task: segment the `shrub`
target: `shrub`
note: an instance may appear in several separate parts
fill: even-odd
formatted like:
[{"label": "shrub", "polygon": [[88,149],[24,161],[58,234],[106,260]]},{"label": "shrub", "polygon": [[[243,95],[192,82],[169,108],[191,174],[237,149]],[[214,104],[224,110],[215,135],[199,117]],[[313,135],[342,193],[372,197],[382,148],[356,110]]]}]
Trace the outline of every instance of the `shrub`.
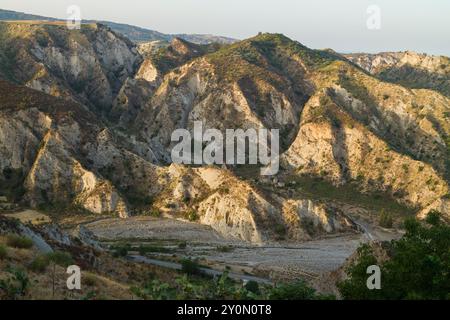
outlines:
[{"label": "shrub", "polygon": [[43,255],[45,256],[39,256],[34,259],[29,266],[29,269],[35,272],[41,273],[45,271],[47,268],[50,262],[50,261],[47,255]]},{"label": "shrub", "polygon": [[[359,250],[358,260],[348,268],[347,273],[349,277],[337,285],[344,299],[376,299],[391,300],[414,299],[429,299],[438,300],[449,299],[450,286],[448,270],[450,270],[449,248],[450,244],[450,226],[442,222],[438,213],[433,212],[426,218],[426,226],[412,217],[405,222],[406,233],[401,239],[392,241],[387,251],[389,258],[386,262],[381,263],[377,261],[376,254],[373,248],[364,244]],[[366,285],[367,276],[366,271],[369,265],[379,265],[382,273],[382,283],[381,290],[369,290]]]},{"label": "shrub", "polygon": [[275,287],[270,290],[269,295],[269,299],[274,300],[313,300],[318,298],[315,293],[315,290],[307,285],[304,281],[298,279],[298,281],[291,283],[282,284]]},{"label": "shrub", "polygon": [[190,275],[197,275],[201,274],[201,272],[199,264],[197,262],[190,259],[183,259],[181,262],[182,268],[182,272],[187,274]]},{"label": "shrub", "polygon": [[5,246],[1,245],[0,246],[0,260],[2,260],[6,258],[7,258],[7,250]]},{"label": "shrub", "polygon": [[286,235],[287,232],[285,226],[282,224],[278,224],[275,226],[275,230],[276,234],[280,236],[281,237],[287,236]]},{"label": "shrub", "polygon": [[132,287],[131,290],[133,294],[142,299],[159,300],[174,300],[177,296],[177,288],[172,287],[167,283],[163,283],[156,279],[147,282],[144,287]]},{"label": "shrub", "polygon": [[381,227],[388,228],[392,228],[393,226],[393,219],[392,215],[384,210],[382,210],[382,212],[380,214],[379,224]]},{"label": "shrub", "polygon": [[256,295],[259,295],[260,293],[259,284],[255,281],[248,281],[244,286],[246,290]]},{"label": "shrub", "polygon": [[22,169],[16,169],[7,167],[0,173],[0,177],[2,172],[4,179],[0,179],[0,191],[1,189],[3,194],[7,197],[9,201],[13,202],[17,202],[21,200],[21,199],[25,193],[25,188],[23,187],[23,183],[25,176]]},{"label": "shrub", "polygon": [[187,242],[185,241],[180,243],[179,242],[178,247],[180,249],[185,249],[187,246]]},{"label": "shrub", "polygon": [[224,246],[219,246],[216,248],[218,252],[222,252],[227,253],[225,252],[230,252],[234,249],[230,246],[226,246],[226,245]]},{"label": "shrub", "polygon": [[33,241],[30,239],[26,237],[20,236],[15,234],[11,234],[7,236],[7,245],[14,248],[28,249],[32,247],[33,245]]},{"label": "shrub", "polygon": [[198,214],[194,211],[190,211],[186,214],[186,218],[190,221],[193,222],[198,220],[199,218]]},{"label": "shrub", "polygon": [[120,244],[118,245],[113,247],[113,256],[117,258],[119,257],[123,257],[127,256],[129,251],[131,250],[131,246],[128,244]]},{"label": "shrub", "polygon": [[73,260],[70,254],[65,252],[58,251],[47,254],[47,259],[57,265],[64,267],[68,267],[68,266],[73,264]]},{"label": "shrub", "polygon": [[89,286],[87,287],[92,287],[97,286],[98,280],[98,278],[94,275],[91,274],[87,274],[83,276],[82,280],[84,285]]},{"label": "shrub", "polygon": [[312,236],[316,233],[316,229],[314,224],[314,220],[313,219],[308,217],[305,217],[301,219],[301,225],[304,230],[308,233],[308,235]]},{"label": "shrub", "polygon": [[0,292],[4,291],[3,292],[3,297],[1,295],[0,297],[8,300],[16,300],[25,295],[30,283],[28,276],[25,271],[20,269],[10,268],[6,270],[9,274],[9,277],[5,279],[0,279]]},{"label": "shrub", "polygon": [[160,211],[156,209],[152,209],[154,210],[151,210],[150,215],[151,216],[156,218],[160,218],[162,215]]}]

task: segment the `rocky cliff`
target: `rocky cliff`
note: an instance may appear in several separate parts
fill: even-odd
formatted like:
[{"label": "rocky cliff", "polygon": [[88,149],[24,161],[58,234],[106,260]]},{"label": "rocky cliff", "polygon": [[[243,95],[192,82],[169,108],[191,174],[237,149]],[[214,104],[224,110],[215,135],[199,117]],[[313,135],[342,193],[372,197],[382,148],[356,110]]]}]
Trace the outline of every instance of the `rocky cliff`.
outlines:
[{"label": "rocky cliff", "polygon": [[[255,242],[275,240],[305,240],[332,233],[357,231],[359,227],[348,217],[355,212],[377,217],[381,211],[386,210],[405,215],[411,212],[423,216],[433,209],[450,215],[449,195],[450,101],[441,87],[413,88],[383,81],[372,61],[369,66],[355,61],[374,75],[334,52],[312,50],[281,35],[265,34],[227,46],[196,45],[177,39],[163,47],[143,46],[138,49],[131,42],[102,25],[84,25],[81,30],[70,31],[59,25],[0,23],[0,75],[5,81],[0,81],[0,185],[7,196],[32,206],[64,204],[65,210],[77,207],[95,213],[114,213],[122,216],[160,212],[174,218],[187,219],[209,225],[225,236]],[[193,129],[194,121],[203,121],[204,128],[229,129],[280,129],[282,169],[277,176],[262,178],[257,167],[235,166],[190,167],[171,164],[170,156],[172,131],[179,128]],[[437,65],[425,60],[420,65]]]},{"label": "rocky cliff", "polygon": [[349,54],[344,56],[370,73],[377,76],[383,80],[390,82],[397,83],[410,88],[417,88],[432,89],[437,91],[450,98],[450,58],[443,56],[435,56],[408,51],[404,52],[392,52],[376,54]]}]

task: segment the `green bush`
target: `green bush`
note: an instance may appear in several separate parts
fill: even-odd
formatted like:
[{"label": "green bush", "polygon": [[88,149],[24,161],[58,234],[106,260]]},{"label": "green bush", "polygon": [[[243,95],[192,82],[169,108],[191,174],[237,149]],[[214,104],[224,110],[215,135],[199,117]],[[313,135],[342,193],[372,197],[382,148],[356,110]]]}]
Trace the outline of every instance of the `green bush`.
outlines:
[{"label": "green bush", "polygon": [[153,209],[152,211],[151,209],[150,216],[157,218],[159,218],[163,215],[162,214],[159,210],[155,209]]},{"label": "green bush", "polygon": [[57,251],[47,254],[47,257],[50,262],[52,262],[57,265],[64,267],[68,267],[68,266],[73,264],[74,262],[70,254],[65,252]]},{"label": "green bush", "polygon": [[[161,300],[217,300],[232,299],[236,300],[265,299],[264,295],[260,294],[256,294],[245,288],[241,284],[230,279],[226,270],[220,277],[215,279],[197,278],[191,278],[186,275],[176,278],[174,283],[165,283],[155,279],[151,279],[142,287],[134,287],[131,289],[134,294],[142,299]],[[255,291],[259,290],[259,286],[254,284],[249,284],[249,288]]]},{"label": "green bush", "polygon": [[307,234],[311,236],[315,235],[316,231],[316,230],[313,219],[308,217],[302,217],[300,223],[301,223],[301,227],[307,232]]},{"label": "green bush", "polygon": [[[450,226],[442,222],[439,213],[431,212],[426,220],[427,226],[412,218],[405,221],[406,234],[400,239],[392,241],[386,251],[389,255],[389,259],[382,263],[377,261],[374,249],[367,245],[363,245],[359,250],[359,256],[357,261],[347,269],[348,279],[337,284],[343,298],[352,300],[367,299],[400,300],[408,299],[439,300],[450,299],[450,279],[449,275],[450,265],[449,251],[450,245]],[[367,275],[366,270],[369,265],[380,265],[382,276],[381,290],[369,290],[366,285]]]},{"label": "green bush", "polygon": [[20,269],[8,268],[7,271],[9,273],[9,277],[0,280],[0,294],[0,299],[15,300],[19,299],[25,295],[30,283],[28,276],[26,272]]},{"label": "green bush", "polygon": [[388,228],[392,228],[393,226],[393,219],[392,215],[384,210],[382,210],[381,214],[380,212],[379,224],[381,227]]},{"label": "green bush", "polygon": [[300,280],[292,283],[287,283],[279,285],[271,289],[269,293],[269,299],[272,300],[314,300],[318,298],[315,293],[315,290],[307,285],[304,281]]},{"label": "green bush", "polygon": [[126,257],[131,249],[131,246],[128,244],[120,244],[112,247],[113,251],[113,256],[117,258],[120,257]]},{"label": "green bush", "polygon": [[175,300],[177,296],[177,288],[171,287],[169,284],[160,282],[159,280],[151,280],[146,283],[143,287],[132,287],[131,290],[133,294],[142,299],[149,300]]},{"label": "green bush", "polygon": [[182,272],[187,274],[190,275],[197,275],[201,274],[200,266],[199,265],[196,261],[189,259],[183,259],[181,262],[182,268]]},{"label": "green bush", "polygon": [[84,285],[88,286],[89,287],[93,287],[97,286],[98,282],[98,278],[95,276],[91,274],[86,274],[88,275],[84,275],[82,279]]},{"label": "green bush", "polygon": [[276,224],[275,227],[275,232],[278,236],[282,238],[286,236],[287,232],[286,227],[282,224]]},{"label": "green bush", "polygon": [[233,251],[233,247],[225,245],[226,246],[219,246],[215,249],[219,252],[224,252],[224,253]]},{"label": "green bush", "polygon": [[[26,175],[24,174],[22,169],[15,169],[10,167],[3,169],[3,175],[4,179],[0,179],[0,190],[2,190],[2,194],[7,197],[9,201],[13,202],[17,202],[21,200],[26,191],[23,185],[24,179]],[[0,176],[1,178],[1,171]]]},{"label": "green bush", "polygon": [[34,259],[29,266],[29,269],[35,272],[40,273],[44,272],[47,268],[50,262],[50,261],[47,255],[42,255],[44,256],[39,256]]},{"label": "green bush", "polygon": [[0,245],[0,260],[2,260],[6,258],[7,258],[7,250],[5,246],[4,245]]},{"label": "green bush", "polygon": [[178,247],[180,249],[186,249],[187,245],[187,242],[185,241],[180,243],[179,242]]},{"label": "green bush", "polygon": [[186,214],[186,218],[190,221],[193,222],[198,220],[199,218],[198,214],[194,211],[190,211]]},{"label": "green bush", "polygon": [[31,239],[14,234],[9,234],[7,237],[7,245],[10,247],[16,248],[27,249],[31,248],[33,246],[33,242]]},{"label": "green bush", "polygon": [[249,281],[245,284],[244,288],[248,291],[256,295],[260,295],[260,291],[259,284],[255,281]]}]

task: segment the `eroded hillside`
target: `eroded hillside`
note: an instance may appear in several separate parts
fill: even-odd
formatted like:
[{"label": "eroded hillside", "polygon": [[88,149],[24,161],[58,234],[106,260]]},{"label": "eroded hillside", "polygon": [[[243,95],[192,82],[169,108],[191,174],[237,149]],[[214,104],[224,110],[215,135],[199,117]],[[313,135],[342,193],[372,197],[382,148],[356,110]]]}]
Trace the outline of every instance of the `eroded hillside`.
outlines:
[{"label": "eroded hillside", "polygon": [[[361,229],[351,218],[355,212],[376,220],[382,210],[392,210],[399,215],[412,213],[424,215],[434,208],[450,216],[448,176],[449,172],[450,100],[438,91],[409,88],[379,80],[335,53],[310,49],[281,35],[265,34],[227,46],[199,46],[176,38],[169,46],[136,48],[132,43],[102,25],[84,25],[81,30],[70,31],[56,25],[0,23],[0,76],[6,80],[0,82],[0,176],[4,195],[32,206],[75,207],[95,213],[113,213],[124,217],[134,214],[163,213],[169,217],[190,220],[209,225],[226,237],[255,242],[278,240],[300,241],[329,234],[353,232]],[[195,121],[203,121],[204,128],[229,129],[280,129],[282,169],[277,176],[262,178],[254,167],[196,167],[173,165],[170,160],[171,134],[176,128],[192,129]]]}]

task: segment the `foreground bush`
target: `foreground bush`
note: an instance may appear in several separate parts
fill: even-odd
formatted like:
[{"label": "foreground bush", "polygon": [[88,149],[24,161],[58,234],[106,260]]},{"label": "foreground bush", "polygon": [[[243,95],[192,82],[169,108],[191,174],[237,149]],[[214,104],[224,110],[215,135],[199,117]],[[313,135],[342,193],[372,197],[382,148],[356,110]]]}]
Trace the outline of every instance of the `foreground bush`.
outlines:
[{"label": "foreground bush", "polygon": [[132,291],[138,298],[153,300],[265,300],[269,299],[290,300],[304,300],[334,298],[317,295],[314,289],[310,288],[305,282],[299,281],[292,284],[285,284],[274,287],[267,285],[261,285],[253,281],[250,281],[244,285],[239,281],[235,281],[230,278],[227,270],[220,277],[213,279],[209,279],[205,277],[199,277],[184,275],[176,279],[174,283],[165,283],[153,278],[147,282],[143,287],[133,287]]},{"label": "foreground bush", "polygon": [[41,273],[45,271],[49,265],[50,262],[47,256],[43,255],[45,256],[39,256],[37,257],[30,263],[29,268],[30,270],[35,272],[37,273]]},{"label": "foreground bush", "polygon": [[316,290],[310,287],[303,280],[299,280],[291,283],[286,283],[276,286],[269,291],[268,298],[271,300],[312,300],[335,299],[331,296],[324,296],[316,294]]},{"label": "foreground bush", "polygon": [[120,257],[126,257],[131,249],[131,245],[127,244],[119,244],[117,245],[112,247],[113,252],[113,256],[117,258]]},{"label": "foreground bush", "polygon": [[47,254],[47,259],[51,262],[55,264],[65,268],[73,264],[74,262],[70,254],[65,252],[57,251]]},{"label": "foreground bush", "polygon": [[[429,214],[425,224],[411,218],[405,222],[406,234],[399,240],[390,242],[388,253],[390,258],[384,263],[378,263],[373,248],[367,245],[362,246],[359,250],[359,257],[356,263],[347,270],[348,279],[337,285],[344,299],[389,299],[393,300],[408,299],[450,299],[450,226],[442,222],[438,213],[434,212]],[[379,265],[381,269],[381,290],[368,290],[366,284],[367,276],[366,272],[369,265]]]},{"label": "foreground bush", "polygon": [[394,221],[392,215],[384,210],[383,210],[380,215],[379,225],[382,227],[387,228],[392,228],[393,226]]},{"label": "foreground bush", "polygon": [[189,259],[183,259],[181,262],[182,268],[182,272],[187,274],[190,275],[200,275],[201,273],[200,266],[196,261]]},{"label": "foreground bush", "polygon": [[32,247],[33,245],[33,241],[30,239],[26,237],[21,236],[14,234],[9,234],[7,237],[7,245],[14,248],[28,249]]},{"label": "foreground bush", "polygon": [[186,275],[177,278],[173,284],[165,283],[154,279],[148,282],[142,287],[135,287],[131,289],[136,296],[143,299],[152,300],[222,300],[226,299],[243,300],[262,298],[262,296],[258,296],[244,288],[241,284],[232,280],[228,276],[228,272],[224,272],[221,277],[215,279],[197,278]]},{"label": "foreground bush", "polygon": [[7,250],[5,246],[1,245],[0,246],[0,260],[2,260],[6,258],[7,256]]},{"label": "foreground bush", "polygon": [[16,300],[24,297],[26,293],[30,283],[28,276],[25,271],[20,269],[10,268],[6,270],[10,275],[5,279],[0,279],[0,298],[8,300]]}]

